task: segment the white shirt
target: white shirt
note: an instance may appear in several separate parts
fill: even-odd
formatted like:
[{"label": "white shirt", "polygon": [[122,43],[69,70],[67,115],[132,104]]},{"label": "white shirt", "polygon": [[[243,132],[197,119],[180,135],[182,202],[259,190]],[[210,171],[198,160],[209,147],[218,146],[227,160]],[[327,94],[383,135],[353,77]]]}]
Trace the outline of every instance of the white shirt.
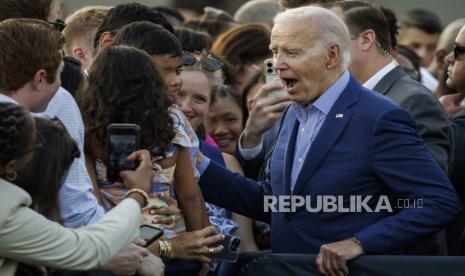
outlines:
[{"label": "white shirt", "polygon": [[10,97],[6,95],[0,93],[0,103],[12,103],[18,105],[20,105],[17,101]]},{"label": "white shirt", "polygon": [[438,82],[435,77],[431,75],[428,71],[428,70],[423,67],[420,68],[421,79],[421,83],[427,88],[432,91],[434,91],[436,90],[438,86]]},{"label": "white shirt", "polygon": [[74,160],[70,168],[59,193],[59,200],[63,222],[66,227],[78,228],[95,222],[101,218],[105,213],[102,207],[98,203],[96,198],[93,193],[93,186],[85,164],[84,149],[84,126],[81,114],[76,102],[70,93],[63,88],[60,88],[52,99],[44,112],[35,115],[48,118],[58,117],[65,127],[72,138],[76,141],[82,156]]},{"label": "white shirt", "polygon": [[379,82],[383,78],[396,67],[398,66],[398,63],[394,60],[377,72],[366,81],[363,85],[364,87],[368,89],[373,90],[374,88]]}]

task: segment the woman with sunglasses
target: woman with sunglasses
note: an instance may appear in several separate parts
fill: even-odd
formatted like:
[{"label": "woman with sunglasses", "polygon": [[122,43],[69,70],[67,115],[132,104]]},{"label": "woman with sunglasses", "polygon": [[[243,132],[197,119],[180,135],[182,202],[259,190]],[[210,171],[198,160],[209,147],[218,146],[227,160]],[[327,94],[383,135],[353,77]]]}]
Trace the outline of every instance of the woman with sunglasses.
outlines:
[{"label": "woman with sunglasses", "polygon": [[76,270],[87,270],[101,266],[122,249],[132,243],[137,236],[141,210],[146,204],[142,191],[148,191],[153,177],[153,170],[148,152],[142,151],[137,152],[129,157],[140,161],[140,165],[136,171],[127,171],[121,174],[128,188],[137,190],[129,194],[119,207],[112,210],[96,224],[78,229],[67,229],[54,222],[50,221],[30,208],[31,198],[28,193],[13,183],[18,177],[18,171],[30,162],[37,149],[44,146],[44,141],[38,139],[35,122],[30,113],[18,105],[7,103],[0,103],[0,234],[0,275],[14,275],[19,262],[35,265],[41,265],[53,268]]},{"label": "woman with sunglasses", "polygon": [[[202,153],[216,162],[226,167],[231,170],[243,174],[242,169],[234,156],[222,153],[218,148],[213,146],[206,142],[207,135],[205,131],[204,124],[211,106],[215,101],[215,92],[217,88],[221,86],[222,82],[221,62],[209,56],[199,53],[194,53],[184,52],[183,57],[184,68],[180,76],[183,82],[183,86],[176,96],[176,102],[184,113],[200,139],[200,149]],[[233,234],[237,229],[237,233],[241,238],[241,249],[248,252],[257,250],[253,236],[251,223],[250,219],[228,211],[212,204],[207,204],[208,213],[213,224],[220,228],[223,234]],[[239,224],[239,228],[233,227],[236,222]]]}]

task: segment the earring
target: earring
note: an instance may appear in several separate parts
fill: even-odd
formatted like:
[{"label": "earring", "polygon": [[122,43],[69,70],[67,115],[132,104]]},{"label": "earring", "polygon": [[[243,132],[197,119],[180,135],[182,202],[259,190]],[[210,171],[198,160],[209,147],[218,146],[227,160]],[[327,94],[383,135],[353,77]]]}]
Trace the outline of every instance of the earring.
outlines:
[{"label": "earring", "polygon": [[6,178],[7,180],[12,181],[16,180],[17,176],[17,172],[15,171],[11,171],[6,174]]}]

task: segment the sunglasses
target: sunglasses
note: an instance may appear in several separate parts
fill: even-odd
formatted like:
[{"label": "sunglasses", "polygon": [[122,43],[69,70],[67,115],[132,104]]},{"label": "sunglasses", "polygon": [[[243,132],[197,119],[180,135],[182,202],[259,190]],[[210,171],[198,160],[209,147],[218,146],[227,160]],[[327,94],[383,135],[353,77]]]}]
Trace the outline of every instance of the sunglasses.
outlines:
[{"label": "sunglasses", "polygon": [[454,59],[458,59],[459,57],[464,55],[465,53],[465,47],[455,45],[453,50],[454,58]]},{"label": "sunglasses", "polygon": [[197,61],[200,61],[201,68],[207,71],[213,72],[221,69],[222,65],[221,61],[210,56],[197,52],[192,53],[184,51],[182,57],[182,62],[183,66],[190,66],[195,65]]},{"label": "sunglasses", "polygon": [[57,20],[54,22],[47,22],[50,24],[54,26],[54,28],[60,32],[62,32],[65,27],[66,27],[66,23],[63,21],[59,19],[55,19]]}]

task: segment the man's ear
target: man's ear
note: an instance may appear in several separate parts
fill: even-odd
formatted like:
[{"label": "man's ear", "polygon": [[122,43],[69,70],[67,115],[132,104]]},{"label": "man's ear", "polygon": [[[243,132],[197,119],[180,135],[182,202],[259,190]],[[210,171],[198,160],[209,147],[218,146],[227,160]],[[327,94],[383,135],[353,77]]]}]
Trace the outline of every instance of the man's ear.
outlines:
[{"label": "man's ear", "polygon": [[328,49],[328,60],[326,64],[327,69],[334,69],[337,65],[341,63],[342,55],[343,55],[342,50],[339,44],[335,43],[334,43],[330,45]]},{"label": "man's ear", "polygon": [[436,62],[439,67],[444,68],[444,67],[446,63],[445,58],[448,54],[444,49],[438,49],[440,50],[436,50],[435,55]]},{"label": "man's ear", "polygon": [[100,38],[99,42],[99,46],[98,46],[100,49],[108,46],[111,46],[112,42],[112,36],[110,32],[103,32]]},{"label": "man's ear", "polygon": [[81,61],[85,60],[86,58],[86,54],[85,50],[81,47],[73,47],[72,50],[72,56],[77,59]]},{"label": "man's ear", "polygon": [[373,30],[369,29],[366,30],[360,33],[358,39],[360,39],[361,48],[363,51],[367,51],[371,49],[372,47],[376,47],[376,34]]},{"label": "man's ear", "polygon": [[43,69],[39,69],[34,75],[31,81],[31,83],[34,89],[37,90],[41,90],[44,83],[46,83],[46,79],[47,72]]}]

